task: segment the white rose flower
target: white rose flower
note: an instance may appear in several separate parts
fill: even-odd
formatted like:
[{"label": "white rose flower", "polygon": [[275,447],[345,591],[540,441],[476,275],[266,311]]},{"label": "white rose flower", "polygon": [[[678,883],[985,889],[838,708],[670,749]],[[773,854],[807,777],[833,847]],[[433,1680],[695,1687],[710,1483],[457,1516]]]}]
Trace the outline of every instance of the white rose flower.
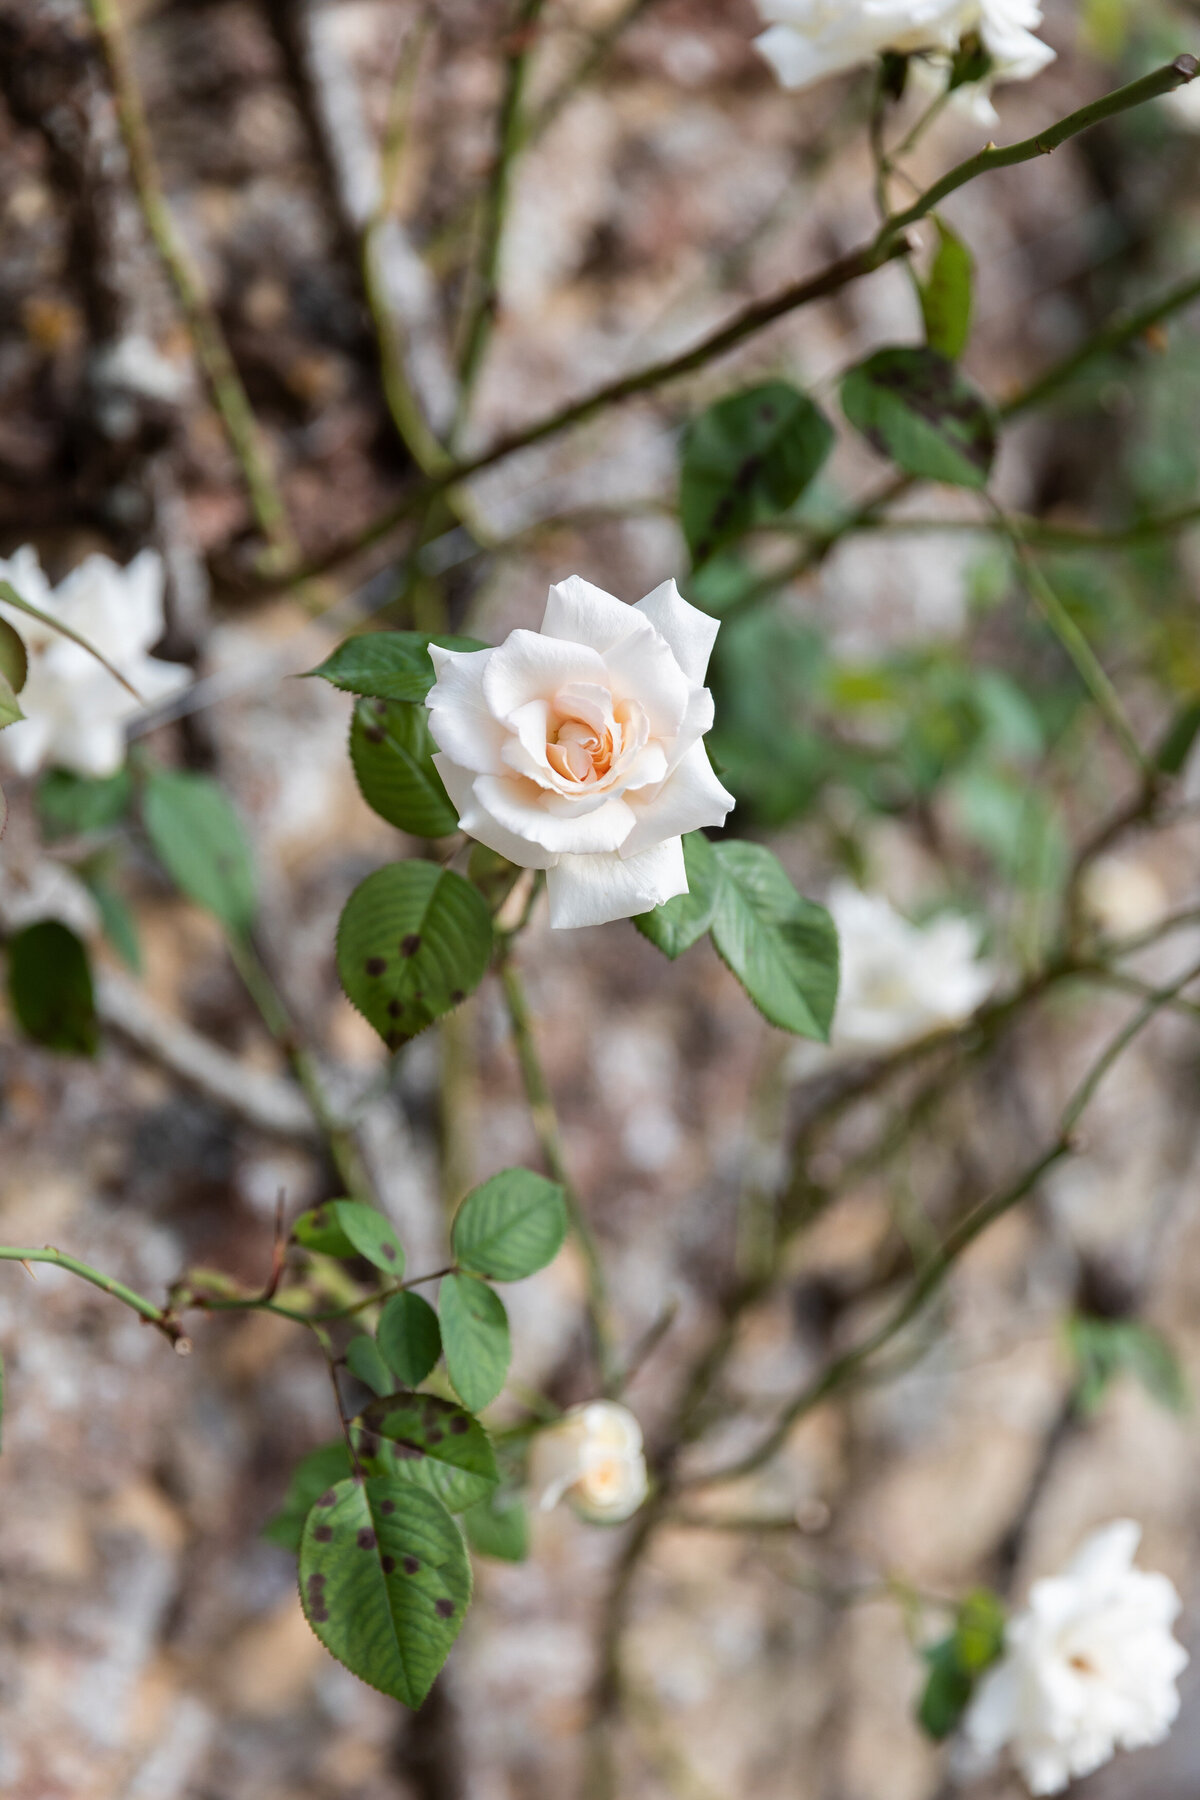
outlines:
[{"label": "white rose flower", "polygon": [[687,891],[681,834],[722,822],[734,803],[711,769],[702,740],[713,723],[713,700],[703,681],[719,623],[686,602],[669,580],[632,608],[576,576],[552,587],[540,633],[518,629],[499,648],[461,653],[430,647],[438,681],[427,696],[437,767],[464,831],[519,866],[547,871],[552,927],[579,927],[635,915]]},{"label": "white rose flower", "polygon": [[1144,1572],[1132,1566],[1142,1531],[1134,1521],[1117,1521],[1093,1533],[1061,1575],[1033,1584],[1027,1608],[1009,1624],[1003,1659],[985,1676],[963,1724],[975,1752],[990,1759],[1007,1745],[1032,1795],[1060,1793],[1072,1779],[1090,1774],[1121,1749],[1130,1750],[1158,1743],[1166,1737],[1181,1705],[1175,1681],[1190,1659],[1170,1632],[1182,1606],[1174,1585],[1162,1574]]},{"label": "white rose flower", "polygon": [[868,895],[847,884],[836,885],[827,902],[838,931],[841,962],[840,992],[834,1023],[834,1043],[847,1047],[875,1051],[890,1049],[967,1018],[986,997],[996,982],[994,969],[978,959],[979,930],[963,916],[946,914],[921,928],[900,915],[882,895]]},{"label": "white rose flower", "polygon": [[593,1522],[614,1523],[627,1519],[642,1505],[649,1487],[640,1426],[630,1410],[612,1401],[599,1401],[571,1408],[558,1422],[537,1434],[532,1451],[532,1480],[540,1495],[540,1509],[548,1511],[565,1498],[579,1515]]},{"label": "white rose flower", "polygon": [[783,86],[796,90],[869,61],[886,51],[911,52],[937,49],[951,51],[959,44],[962,0],[758,0],[758,9],[768,29],[755,40],[757,48],[770,63]]},{"label": "white rose flower", "polygon": [[[758,0],[759,12],[769,28],[755,41],[785,87],[795,90],[872,60],[885,52],[924,53],[942,68],[967,34],[976,31],[995,65],[985,82],[964,85],[953,98],[982,123],[993,124],[998,120],[989,98],[992,82],[1028,79],[1040,72],[1056,54],[1033,33],[1043,20],[1039,0]],[[939,85],[946,77],[929,71],[931,79]],[[919,76],[922,64],[913,65]]]},{"label": "white rose flower", "polygon": [[125,763],[125,721],[187,686],[192,673],[185,667],[151,658],[146,651],[162,636],[164,569],[157,552],[144,550],[124,570],[104,555],[90,555],[53,591],[34,550],[28,545],[0,564],[0,574],[24,600],[76,631],[112,663],[141,695],[137,700],[85,649],[25,614],[0,604],[0,613],[18,629],[29,653],[29,674],[19,699],[24,718],[0,733],[0,753],[19,774],[29,775],[48,762],[89,778],[114,774]]}]

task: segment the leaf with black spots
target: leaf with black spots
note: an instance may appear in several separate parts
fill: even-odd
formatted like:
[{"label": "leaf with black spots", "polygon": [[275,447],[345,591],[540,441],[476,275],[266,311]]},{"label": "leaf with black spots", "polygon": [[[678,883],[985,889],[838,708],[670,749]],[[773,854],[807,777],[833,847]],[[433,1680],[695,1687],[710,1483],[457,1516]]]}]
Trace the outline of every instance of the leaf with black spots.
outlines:
[{"label": "leaf with black spots", "polygon": [[911,476],[977,489],[986,487],[996,452],[996,416],[990,404],[945,357],[924,346],[882,349],[844,377],[841,392],[845,415],[878,452]]},{"label": "leaf with black spots", "polygon": [[434,1493],[449,1510],[455,1513],[475,1504],[497,1484],[498,1476],[494,1452],[485,1430],[471,1414],[451,1401],[426,1393],[396,1393],[370,1403],[361,1416],[362,1426],[390,1443],[395,1474]]},{"label": "leaf with black spots", "polygon": [[387,822],[408,833],[430,839],[450,835],[458,830],[458,815],[450,801],[432,759],[435,749],[426,706],[374,699],[360,700],[354,711],[350,740],[350,757],[359,788],[368,805]]},{"label": "leaf with black spots", "polygon": [[359,1255],[398,1280],[402,1277],[405,1266],[404,1251],[390,1222],[375,1208],[362,1202],[343,1199],[323,1203],[300,1216],[292,1228],[293,1239],[305,1248],[345,1260]]},{"label": "leaf with black spots", "polygon": [[340,1438],[314,1450],[304,1457],[294,1470],[281,1508],[262,1529],[263,1539],[298,1554],[307,1516],[317,1498],[340,1481],[348,1479],[352,1472],[350,1453],[344,1439]]},{"label": "leaf with black spots", "polygon": [[307,1518],[300,1550],[300,1593],[305,1615],[322,1644],[358,1678],[409,1707],[419,1706],[445,1661],[461,1627],[471,1594],[471,1569],[463,1538],[452,1516],[433,1495],[393,1474],[341,1481],[317,1499]]},{"label": "leaf with black spots", "polygon": [[427,862],[411,861],[387,866],[366,879],[351,895],[338,926],[337,961],[344,992],[393,1050],[459,1004],[479,984],[488,967],[492,946],[492,920],[486,903],[479,891],[460,875]]}]

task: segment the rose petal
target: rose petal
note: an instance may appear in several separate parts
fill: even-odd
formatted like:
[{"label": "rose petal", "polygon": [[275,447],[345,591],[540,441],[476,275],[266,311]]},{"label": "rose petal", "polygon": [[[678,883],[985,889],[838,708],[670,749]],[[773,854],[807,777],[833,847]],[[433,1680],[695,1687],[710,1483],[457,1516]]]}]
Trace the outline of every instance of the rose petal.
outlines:
[{"label": "rose petal", "polygon": [[667,643],[680,667],[691,682],[701,685],[704,681],[709,661],[720,626],[718,621],[686,601],[680,593],[676,582],[672,579],[663,583],[638,603],[632,610],[647,618]]},{"label": "rose petal", "polygon": [[551,927],[569,928],[596,925],[645,912],[688,889],[681,839],[672,839],[634,858],[624,859],[616,855],[564,855],[547,874]]},{"label": "rose petal", "polygon": [[578,800],[545,795],[530,784],[516,779],[482,775],[473,783],[477,803],[499,826],[556,854],[585,855],[615,851],[628,836],[635,823],[635,815],[627,803],[618,797],[583,790]]},{"label": "rose petal", "polygon": [[550,587],[541,633],[547,637],[585,645],[603,654],[639,627],[636,609],[576,575]]},{"label": "rose petal", "polygon": [[604,662],[615,699],[636,701],[647,715],[651,737],[674,739],[686,717],[693,688],[665,639],[651,626],[631,635],[605,653]]},{"label": "rose petal", "polygon": [[506,829],[490,816],[480,804],[474,790],[475,777],[472,772],[456,765],[444,753],[435,753],[432,759],[458,815],[460,827],[466,833],[519,867],[537,869],[550,869],[558,858],[538,845]]},{"label": "rose petal", "polygon": [[577,681],[608,689],[611,685],[605,663],[596,651],[582,645],[544,637],[518,628],[491,655],[483,676],[483,692],[489,710],[497,720],[508,720],[517,709],[536,699],[552,700],[559,689]]},{"label": "rose petal", "polygon": [[489,649],[470,652],[453,652],[432,644],[429,651],[438,678],[426,699],[432,736],[439,749],[462,767],[481,774],[495,768],[507,738],[504,728],[487,708],[482,683],[484,670],[496,651]]},{"label": "rose petal", "polygon": [[663,783],[657,795],[643,799],[636,805],[637,823],[622,846],[622,855],[628,858],[642,853],[664,838],[676,837],[701,828],[720,826],[735,804],[734,797],[725,790],[713,771],[703,744],[698,741]]}]

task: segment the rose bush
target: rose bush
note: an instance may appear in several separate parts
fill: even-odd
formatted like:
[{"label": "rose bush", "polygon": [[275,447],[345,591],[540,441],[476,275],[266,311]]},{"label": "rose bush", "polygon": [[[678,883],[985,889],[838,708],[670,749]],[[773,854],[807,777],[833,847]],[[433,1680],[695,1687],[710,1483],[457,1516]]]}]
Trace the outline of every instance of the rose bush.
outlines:
[{"label": "rose bush", "polygon": [[561,928],[594,925],[644,912],[688,890],[681,839],[685,832],[721,824],[735,803],[713,772],[702,741],[713,722],[713,700],[703,683],[719,623],[683,600],[674,581],[666,582],[633,607],[574,576],[551,588],[540,633],[516,629],[499,648],[461,652],[430,646],[437,679],[426,700],[438,754],[433,758],[464,831],[519,866],[547,871],[551,924]]}]

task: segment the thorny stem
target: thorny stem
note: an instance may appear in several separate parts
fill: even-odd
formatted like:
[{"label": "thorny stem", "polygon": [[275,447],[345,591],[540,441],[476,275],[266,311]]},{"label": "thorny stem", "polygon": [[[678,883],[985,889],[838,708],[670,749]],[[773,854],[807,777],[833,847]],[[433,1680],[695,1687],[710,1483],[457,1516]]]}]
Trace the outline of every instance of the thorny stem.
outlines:
[{"label": "thorny stem", "polygon": [[268,541],[277,562],[296,559],[297,546],[250,403],[213,306],[177,234],[167,206],[116,0],[87,0],[109,69],[118,119],[138,199],[150,236],[176,293],[227,438],[242,473],[256,522]]},{"label": "thorny stem", "polygon": [[550,1173],[563,1189],[573,1230],[586,1264],[589,1321],[600,1374],[606,1387],[615,1375],[614,1351],[605,1278],[599,1250],[569,1172],[557,1114],[534,1038],[532,1021],[523,983],[507,946],[500,953],[498,968],[534,1130]]},{"label": "thorny stem", "polygon": [[191,1346],[179,1323],[163,1308],[131,1288],[75,1257],[53,1247],[33,1248],[5,1246],[0,1248],[0,1261],[13,1261],[25,1264],[40,1263],[61,1267],[124,1304],[165,1335],[180,1354],[187,1354]]},{"label": "thorny stem", "polygon": [[294,580],[324,572],[374,545],[416,514],[431,496],[629,399],[647,394],[706,366],[784,316],[836,293],[910,251],[906,230],[927,217],[949,195],[984,173],[1037,159],[1101,121],[1166,94],[1195,79],[1198,68],[1195,58],[1183,56],[1148,76],[1114,92],[1070,115],[1034,138],[1001,150],[992,146],[953,169],[904,212],[890,216],[874,239],[816,274],[751,305],[690,350],[639,369],[501,439],[477,455],[454,465],[420,486],[356,535],[335,545],[287,579]]}]

